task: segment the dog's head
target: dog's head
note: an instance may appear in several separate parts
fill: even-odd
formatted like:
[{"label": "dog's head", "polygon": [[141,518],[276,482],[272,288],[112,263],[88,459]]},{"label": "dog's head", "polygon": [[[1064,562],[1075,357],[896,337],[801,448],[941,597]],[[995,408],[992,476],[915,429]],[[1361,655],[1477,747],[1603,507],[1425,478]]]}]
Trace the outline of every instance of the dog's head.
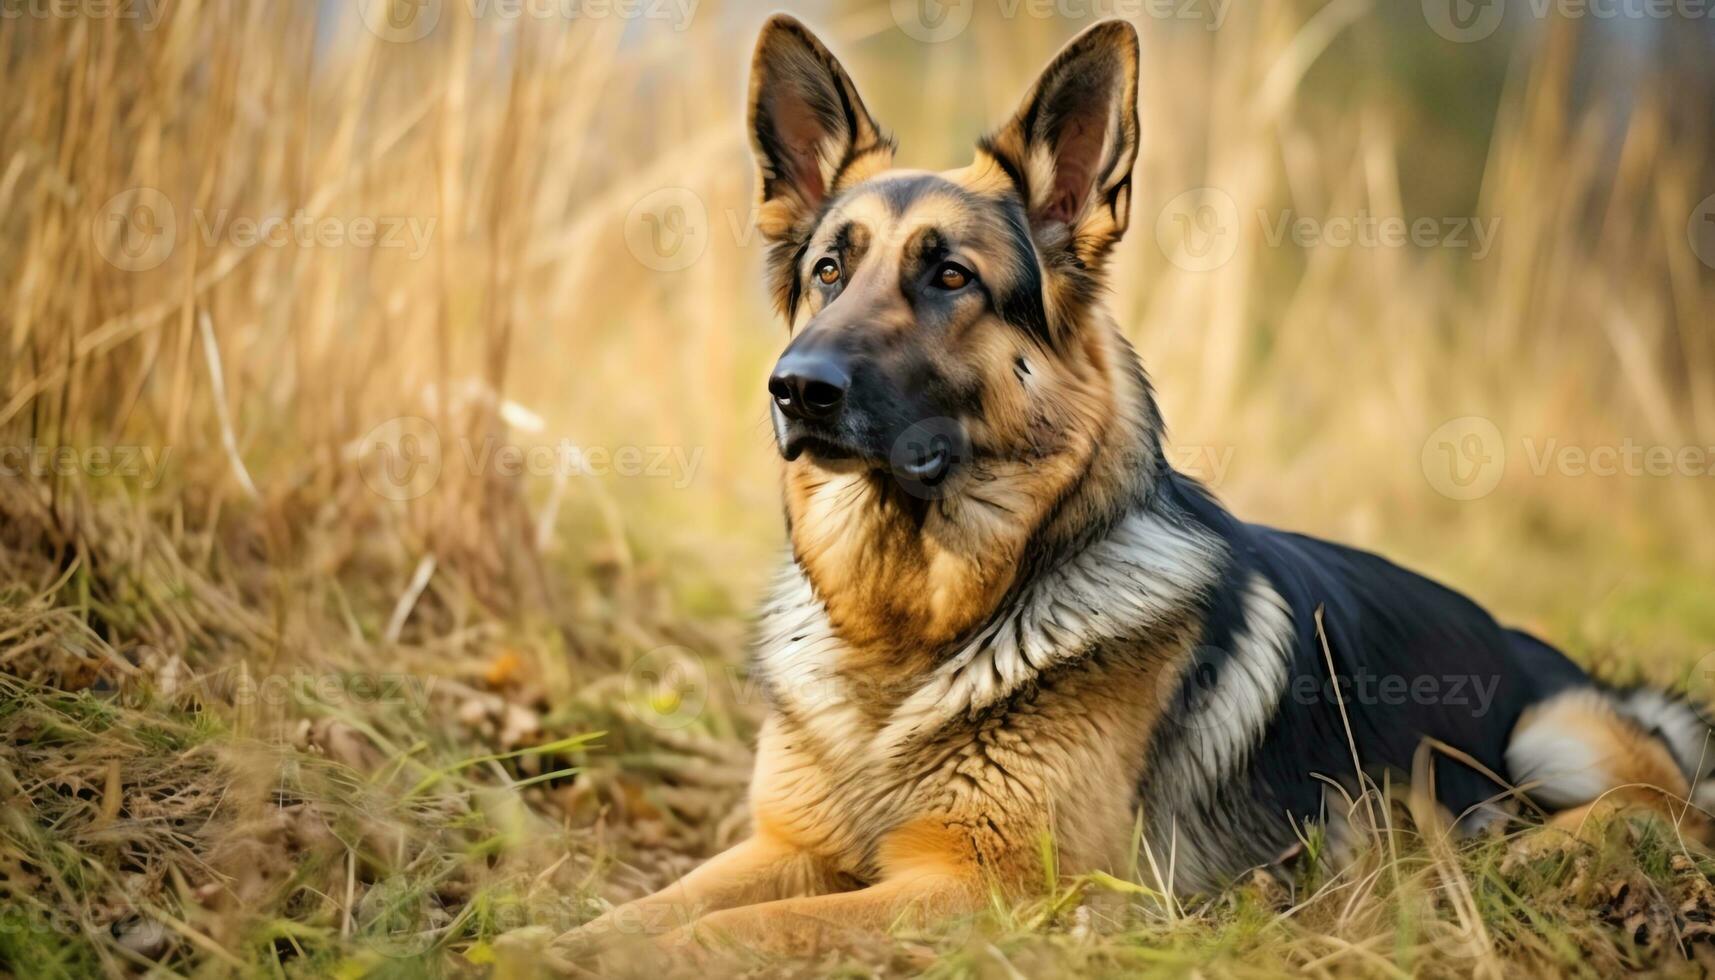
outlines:
[{"label": "dog's head", "polygon": [[1098,24],[1077,37],[1049,64],[1011,121],[979,144],[975,161],[963,169],[939,173],[892,169],[894,143],[870,115],[850,78],[833,56],[802,24],[784,14],[768,22],[758,42],[751,84],[750,125],[762,197],[759,228],[772,243],[768,264],[777,301],[795,330],[768,381],[780,451],[787,458],[833,468],[886,468],[899,478],[934,486],[968,458],[1040,456],[1058,411],[1052,400],[1068,396],[1077,379],[1054,377],[1080,367],[1074,349],[1101,286],[1103,258],[1126,228],[1137,136],[1138,41],[1133,27],[1117,20]]},{"label": "dog's head", "polygon": [[[877,620],[908,615],[917,598],[900,594],[882,602],[854,574],[898,582],[885,591],[952,589],[958,576],[974,577],[964,596],[934,595],[921,603],[977,610],[1006,584],[1024,541],[1089,470],[1092,456],[1142,378],[1108,319],[1095,315],[1107,256],[1126,228],[1137,147],[1138,36],[1130,25],[1110,20],[1085,30],[1048,64],[1010,121],[979,142],[971,165],[942,173],[893,168],[894,146],[837,60],[801,23],[781,14],[764,26],[753,63],[749,119],[762,196],[757,226],[770,243],[767,266],[776,300],[792,330],[768,381],[775,434],[787,467],[787,502],[797,548],[823,593],[865,592]],[[916,611],[950,631],[975,614]],[[891,527],[886,513],[908,515]]]}]

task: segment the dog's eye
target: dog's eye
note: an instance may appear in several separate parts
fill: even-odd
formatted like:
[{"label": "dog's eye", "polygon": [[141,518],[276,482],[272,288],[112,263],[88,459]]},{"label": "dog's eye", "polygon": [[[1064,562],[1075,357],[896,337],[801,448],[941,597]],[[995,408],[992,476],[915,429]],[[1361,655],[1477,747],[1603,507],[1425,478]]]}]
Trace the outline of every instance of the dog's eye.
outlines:
[{"label": "dog's eye", "polygon": [[841,273],[837,262],[830,258],[824,258],[817,263],[813,270],[814,277],[823,284],[831,285],[839,281]]},{"label": "dog's eye", "polygon": [[972,280],[973,274],[968,270],[954,263],[946,263],[938,270],[935,281],[940,288],[947,290],[956,290],[962,288]]}]

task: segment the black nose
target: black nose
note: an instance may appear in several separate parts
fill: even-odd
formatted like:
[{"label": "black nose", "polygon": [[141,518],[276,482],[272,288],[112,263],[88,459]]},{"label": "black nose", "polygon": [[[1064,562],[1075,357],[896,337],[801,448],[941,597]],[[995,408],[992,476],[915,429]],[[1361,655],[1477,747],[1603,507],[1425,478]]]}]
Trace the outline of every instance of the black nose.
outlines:
[{"label": "black nose", "polygon": [[850,384],[850,375],[836,360],[820,353],[789,353],[777,363],[768,384],[768,389],[781,410],[790,417],[802,420],[826,420],[839,412]]}]

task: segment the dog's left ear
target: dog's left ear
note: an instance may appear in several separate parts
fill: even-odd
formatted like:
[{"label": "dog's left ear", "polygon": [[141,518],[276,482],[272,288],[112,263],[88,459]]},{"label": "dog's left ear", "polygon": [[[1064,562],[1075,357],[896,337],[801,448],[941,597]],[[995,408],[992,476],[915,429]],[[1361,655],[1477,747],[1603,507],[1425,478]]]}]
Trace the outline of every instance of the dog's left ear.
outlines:
[{"label": "dog's left ear", "polygon": [[1135,28],[1125,21],[1111,20],[1094,25],[1074,38],[1047,66],[1010,122],[981,142],[980,147],[1007,171],[1026,198],[1033,235],[1044,252],[1069,246],[1084,264],[1093,267],[1123,234],[1129,221],[1132,171],[1138,148],[1137,94],[1139,67],[1139,41]]}]

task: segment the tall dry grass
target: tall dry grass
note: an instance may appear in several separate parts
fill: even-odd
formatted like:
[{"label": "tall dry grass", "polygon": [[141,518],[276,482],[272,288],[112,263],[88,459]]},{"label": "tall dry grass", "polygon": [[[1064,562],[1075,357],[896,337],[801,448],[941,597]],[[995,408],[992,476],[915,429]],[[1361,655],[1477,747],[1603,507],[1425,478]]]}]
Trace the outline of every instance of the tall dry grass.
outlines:
[{"label": "tall dry grass", "polygon": [[[96,12],[0,18],[0,446],[29,448],[30,471],[0,479],[1,794],[25,802],[0,833],[9,897],[65,929],[7,932],[9,957],[50,955],[64,972],[359,963],[404,933],[409,954],[463,956],[519,922],[549,897],[642,888],[743,829],[735,813],[756,706],[740,682],[710,684],[711,705],[685,731],[640,723],[625,669],[646,652],[682,647],[723,678],[742,648],[743,611],[780,545],[761,379],[784,334],[761,289],[741,100],[749,41],[763,11],[704,8],[689,22],[476,17],[469,4],[443,3],[434,32],[410,44],[383,40],[348,6],[178,0],[148,25]],[[1654,83],[1612,100],[1588,93],[1586,24],[1547,22],[1479,48],[1448,43],[1372,4],[1339,1],[1234,7],[1223,25],[1146,21],[1139,187],[1110,302],[1157,380],[1181,460],[1245,515],[1389,550],[1472,591],[1609,671],[1673,680],[1714,645],[1715,477],[1533,473],[1523,444],[1715,446],[1715,280],[1688,242],[1687,221],[1715,184],[1706,105],[1690,89]],[[1077,21],[979,13],[959,38],[928,46],[902,35],[887,7],[831,6],[812,14],[914,166],[958,166]],[[1491,962],[1501,938],[1432,943],[1396,922],[1399,905],[1360,903],[1289,928],[1291,962]],[[1270,242],[1269,226],[1287,215],[1324,221],[1361,215],[1494,221],[1493,249],[1304,247]],[[1491,419],[1509,455],[1497,487],[1476,501],[1450,500],[1426,470],[1425,446],[1445,420]],[[1436,94],[1396,84],[1410,58],[1475,63],[1485,50],[1503,81],[1450,113],[1480,130],[1469,168],[1428,122]],[[666,455],[666,471],[626,478],[507,472],[485,451],[561,444]],[[231,223],[303,214],[351,233],[367,220],[416,228],[406,246],[249,242]],[[1187,269],[1169,256],[1186,190],[1231,202],[1220,265]],[[439,445],[439,478],[401,494],[393,479],[401,417],[424,420]],[[258,703],[247,678],[338,678],[332,689]],[[108,476],[94,448],[155,453],[139,474]],[[348,681],[382,675],[413,697],[353,699]],[[408,930],[363,901],[401,887]],[[1512,954],[1541,965],[1566,950],[1513,936]],[[697,259],[654,252],[648,236],[677,229]],[[611,733],[595,753],[576,738],[600,727]],[[1192,962],[1209,951],[1198,939],[1173,947]],[[165,200],[177,226],[159,251]]]}]

